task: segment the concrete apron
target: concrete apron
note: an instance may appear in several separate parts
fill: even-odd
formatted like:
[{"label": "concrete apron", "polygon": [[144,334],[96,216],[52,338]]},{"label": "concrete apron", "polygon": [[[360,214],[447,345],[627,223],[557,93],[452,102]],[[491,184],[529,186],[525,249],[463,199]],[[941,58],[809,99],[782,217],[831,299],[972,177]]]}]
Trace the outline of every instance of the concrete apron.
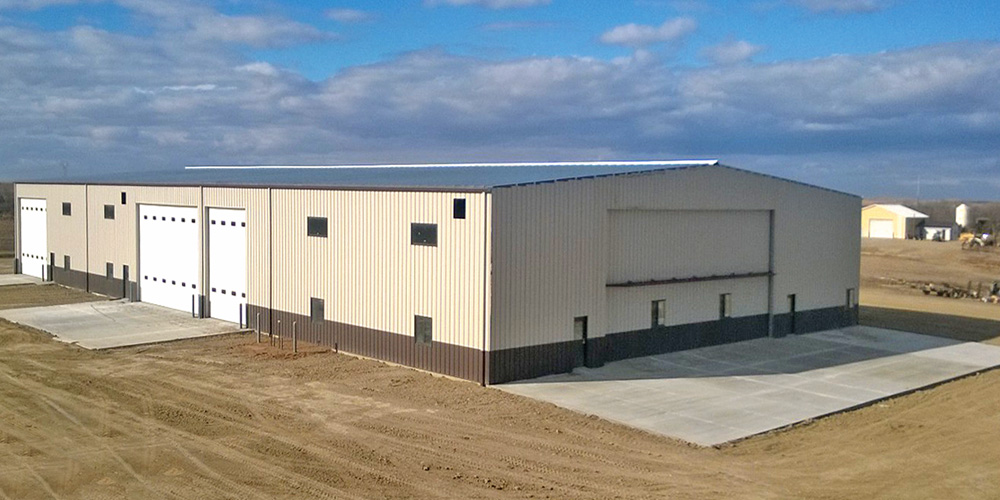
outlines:
[{"label": "concrete apron", "polygon": [[775,339],[768,338],[614,362],[597,369],[579,368],[570,373],[499,385],[493,387],[655,433],[706,446],[722,444],[857,407],[1000,366],[1000,347],[861,326]]},{"label": "concrete apron", "polygon": [[119,300],[17,309],[0,311],[0,318],[50,333],[56,340],[75,344],[88,349],[105,349],[164,342],[232,333],[241,331],[236,324],[215,319],[192,319],[191,314],[145,303]]},{"label": "concrete apron", "polygon": [[0,287],[5,286],[34,284],[39,285],[52,283],[50,282],[45,282],[36,277],[20,274],[0,274]]}]

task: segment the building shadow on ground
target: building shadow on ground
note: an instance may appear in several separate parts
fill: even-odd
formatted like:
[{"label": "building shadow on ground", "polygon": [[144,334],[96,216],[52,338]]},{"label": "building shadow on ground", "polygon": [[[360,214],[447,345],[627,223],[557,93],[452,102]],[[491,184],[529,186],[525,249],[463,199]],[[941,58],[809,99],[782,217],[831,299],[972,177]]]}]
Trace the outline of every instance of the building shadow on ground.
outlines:
[{"label": "building shadow on ground", "polygon": [[868,326],[911,332],[963,341],[980,342],[986,342],[1000,345],[1000,306],[997,306],[997,320],[993,320],[915,311],[865,306],[860,306],[860,324]]}]

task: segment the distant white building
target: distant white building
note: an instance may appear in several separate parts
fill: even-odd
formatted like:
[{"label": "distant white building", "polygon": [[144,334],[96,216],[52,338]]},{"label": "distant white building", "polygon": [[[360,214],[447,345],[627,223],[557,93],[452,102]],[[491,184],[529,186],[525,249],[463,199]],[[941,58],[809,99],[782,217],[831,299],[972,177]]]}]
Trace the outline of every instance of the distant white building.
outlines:
[{"label": "distant white building", "polygon": [[959,227],[964,228],[968,227],[969,217],[969,206],[964,203],[956,207],[955,218],[955,222]]},{"label": "distant white building", "polygon": [[922,223],[928,219],[928,215],[899,204],[873,204],[862,208],[862,237],[874,238],[919,239],[922,235]]}]

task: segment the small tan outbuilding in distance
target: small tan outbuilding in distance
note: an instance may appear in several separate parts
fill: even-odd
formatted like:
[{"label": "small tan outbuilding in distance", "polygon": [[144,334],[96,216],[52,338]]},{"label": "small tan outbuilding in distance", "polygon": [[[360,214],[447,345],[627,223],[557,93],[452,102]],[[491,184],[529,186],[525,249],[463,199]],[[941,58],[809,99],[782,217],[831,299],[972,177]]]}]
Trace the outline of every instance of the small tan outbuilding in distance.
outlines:
[{"label": "small tan outbuilding in distance", "polygon": [[899,204],[873,204],[864,207],[862,211],[861,236],[869,238],[904,239],[912,239],[919,238],[921,234],[921,227],[928,215]]}]

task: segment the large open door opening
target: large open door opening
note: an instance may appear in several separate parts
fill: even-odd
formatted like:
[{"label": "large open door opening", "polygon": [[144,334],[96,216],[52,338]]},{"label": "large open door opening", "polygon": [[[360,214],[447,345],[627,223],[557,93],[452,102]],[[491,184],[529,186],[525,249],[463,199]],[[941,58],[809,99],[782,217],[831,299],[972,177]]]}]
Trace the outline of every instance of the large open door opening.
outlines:
[{"label": "large open door opening", "polygon": [[241,323],[246,323],[244,306],[247,301],[247,261],[246,232],[247,226],[245,210],[231,209],[208,208],[209,282],[209,315],[214,318]]},{"label": "large open door opening", "polygon": [[47,222],[46,199],[31,199],[21,198],[20,203],[20,255],[21,273],[43,279],[47,279]]},{"label": "large open door opening", "polygon": [[150,205],[139,205],[139,266],[140,300],[170,308],[199,314],[198,262],[199,258],[197,208]]}]

